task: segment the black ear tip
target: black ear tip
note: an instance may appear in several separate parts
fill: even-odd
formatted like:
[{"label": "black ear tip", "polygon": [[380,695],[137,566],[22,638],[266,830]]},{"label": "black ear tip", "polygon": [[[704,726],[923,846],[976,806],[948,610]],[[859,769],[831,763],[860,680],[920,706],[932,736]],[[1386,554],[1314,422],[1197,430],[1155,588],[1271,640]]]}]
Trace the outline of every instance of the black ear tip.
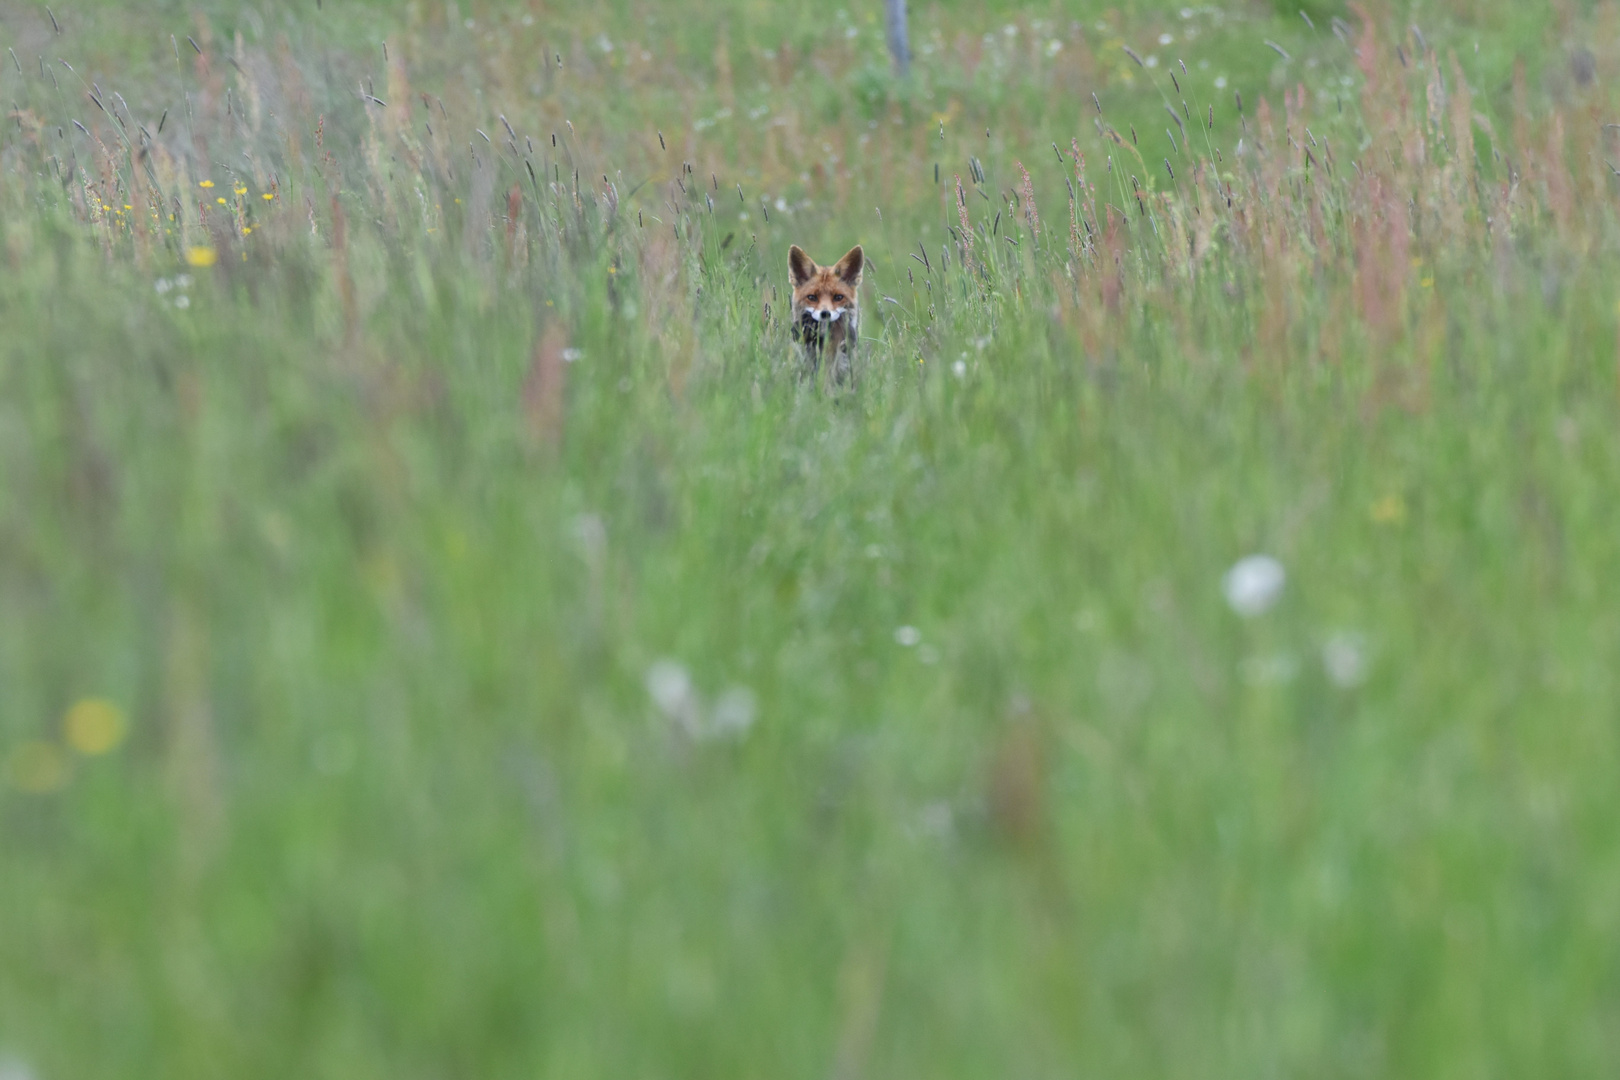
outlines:
[{"label": "black ear tip", "polygon": [[864,255],[862,246],[856,245],[847,252],[838,263],[836,271],[840,277],[852,283],[860,277],[864,268]]}]

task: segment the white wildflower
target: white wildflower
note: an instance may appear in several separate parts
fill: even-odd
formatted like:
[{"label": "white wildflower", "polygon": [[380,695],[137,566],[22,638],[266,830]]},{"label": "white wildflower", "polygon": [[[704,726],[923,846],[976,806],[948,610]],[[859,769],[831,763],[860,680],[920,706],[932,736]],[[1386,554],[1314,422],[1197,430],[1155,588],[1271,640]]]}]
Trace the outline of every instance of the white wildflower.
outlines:
[{"label": "white wildflower", "polygon": [[655,705],[664,715],[690,735],[697,736],[702,726],[701,703],[686,668],[676,661],[665,659],[656,662],[648,669],[645,681],[648,692]]},{"label": "white wildflower", "polygon": [[1273,557],[1264,554],[1248,556],[1237,563],[1225,574],[1223,586],[1228,603],[1237,614],[1246,617],[1258,616],[1271,608],[1281,596],[1286,580],[1286,573],[1281,563]]}]

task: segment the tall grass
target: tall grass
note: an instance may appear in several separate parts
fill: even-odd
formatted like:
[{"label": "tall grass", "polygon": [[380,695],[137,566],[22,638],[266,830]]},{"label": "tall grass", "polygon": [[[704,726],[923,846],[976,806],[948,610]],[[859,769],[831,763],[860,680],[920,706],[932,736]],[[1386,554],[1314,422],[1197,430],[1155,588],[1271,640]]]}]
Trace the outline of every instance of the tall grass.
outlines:
[{"label": "tall grass", "polygon": [[[1337,21],[1233,12],[919,12],[913,79],[894,82],[864,11],[820,35],[766,14],[416,6],[394,15],[221,13],[115,48],[107,14],[34,26],[0,81],[16,103],[0,147],[0,809],[0,1051],[23,1076],[1609,1075],[1620,1058],[1615,700],[1620,588],[1616,196],[1606,46],[1564,53],[1460,16],[1417,30],[1381,8]],[[825,260],[859,240],[870,258],[857,389],[829,394],[802,376],[783,323],[789,242]],[[1224,575],[1252,553],[1286,569],[1281,596],[1233,610]],[[1609,41],[1613,11],[1568,14],[1571,40]]]}]

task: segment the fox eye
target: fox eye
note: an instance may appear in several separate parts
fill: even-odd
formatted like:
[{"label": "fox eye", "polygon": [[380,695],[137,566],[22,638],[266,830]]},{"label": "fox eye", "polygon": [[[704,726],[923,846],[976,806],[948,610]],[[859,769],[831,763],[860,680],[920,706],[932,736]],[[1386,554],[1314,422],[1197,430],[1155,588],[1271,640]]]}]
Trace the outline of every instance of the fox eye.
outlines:
[{"label": "fox eye", "polygon": [[805,299],[807,303],[816,303],[818,300],[818,294],[809,294]]},{"label": "fox eye", "polygon": [[833,294],[832,300],[837,303],[841,303],[845,301],[845,296],[841,294]]}]

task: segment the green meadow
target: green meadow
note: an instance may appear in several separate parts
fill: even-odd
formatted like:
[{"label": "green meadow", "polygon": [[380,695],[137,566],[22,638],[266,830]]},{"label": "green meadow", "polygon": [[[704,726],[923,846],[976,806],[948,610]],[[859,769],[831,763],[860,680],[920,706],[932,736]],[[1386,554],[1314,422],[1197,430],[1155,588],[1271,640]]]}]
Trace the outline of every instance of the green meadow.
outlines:
[{"label": "green meadow", "polygon": [[[0,1077],[17,1080],[937,1078],[1614,1077],[1620,1065],[1620,7],[1611,2],[1124,3],[912,3],[910,74],[892,71],[879,0],[816,8],[749,0],[300,2],[0,3]],[[828,264],[855,242],[867,252],[856,385],[831,391],[804,377],[788,337],[789,244]]]}]

